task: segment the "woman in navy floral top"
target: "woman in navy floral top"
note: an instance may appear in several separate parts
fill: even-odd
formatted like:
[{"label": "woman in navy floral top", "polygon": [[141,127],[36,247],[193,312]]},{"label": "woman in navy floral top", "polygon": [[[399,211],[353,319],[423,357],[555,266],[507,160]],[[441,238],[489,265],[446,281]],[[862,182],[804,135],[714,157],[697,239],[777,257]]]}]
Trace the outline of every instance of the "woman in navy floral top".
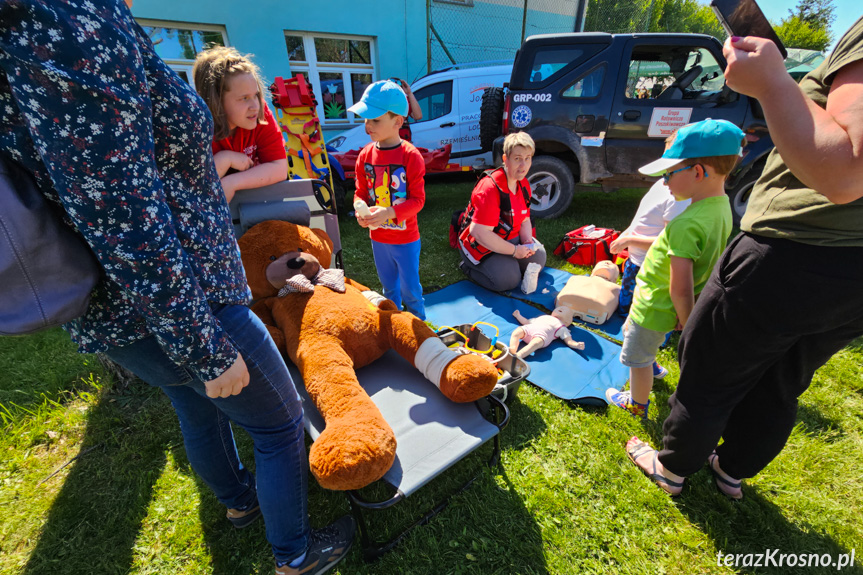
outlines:
[{"label": "woman in navy floral top", "polygon": [[[309,528],[306,507],[306,466],[301,405],[287,369],[262,325],[247,308],[250,294],[211,150],[213,127],[211,115],[199,96],[155,54],[151,42],[119,0],[0,0],[0,150],[32,171],[43,194],[63,207],[70,223],[91,246],[104,270],[104,278],[94,291],[87,315],[65,326],[82,352],[103,352],[167,394],[178,414],[190,462],[228,509],[228,518],[239,528],[263,513],[277,564],[303,558],[316,537]],[[257,479],[238,461],[229,420],[246,428],[255,442]]]}]

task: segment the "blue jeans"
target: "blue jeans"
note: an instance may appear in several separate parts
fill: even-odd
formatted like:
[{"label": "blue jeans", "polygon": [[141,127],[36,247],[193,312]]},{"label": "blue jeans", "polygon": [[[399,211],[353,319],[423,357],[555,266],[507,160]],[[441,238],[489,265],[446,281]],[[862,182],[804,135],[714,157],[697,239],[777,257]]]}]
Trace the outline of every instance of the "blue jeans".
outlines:
[{"label": "blue jeans", "polygon": [[384,296],[393,301],[400,310],[403,302],[406,310],[423,320],[426,318],[422,288],[419,277],[419,261],[421,240],[404,244],[385,244],[372,240],[373,254],[379,278],[384,290]]},{"label": "blue jeans", "polygon": [[[208,398],[205,392],[205,384],[184,367],[173,362],[163,351],[155,337],[151,336],[123,347],[112,348],[106,353],[110,358],[151,385],[159,388],[169,397],[178,416],[188,458],[193,468],[227,508],[244,509],[258,502],[265,520],[266,535],[277,561],[293,560],[306,550],[310,531],[307,510],[307,459],[304,442],[303,414],[299,396],[283,360],[262,322],[246,306],[211,304],[212,310],[247,365],[251,380],[240,394],[224,398]],[[257,479],[240,463],[231,427],[231,421],[243,427],[253,439]]]}]

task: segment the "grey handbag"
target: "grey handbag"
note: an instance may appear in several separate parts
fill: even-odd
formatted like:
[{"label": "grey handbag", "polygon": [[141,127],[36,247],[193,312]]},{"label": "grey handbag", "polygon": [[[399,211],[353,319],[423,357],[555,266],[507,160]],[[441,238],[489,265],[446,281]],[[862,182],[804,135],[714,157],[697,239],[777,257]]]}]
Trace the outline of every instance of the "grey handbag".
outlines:
[{"label": "grey handbag", "polygon": [[17,335],[30,333],[67,322],[83,315],[87,309],[91,291],[99,280],[101,269],[92,251],[79,235],[63,221],[59,210],[46,200],[37,188],[31,174],[6,156],[0,153],[0,335]]}]

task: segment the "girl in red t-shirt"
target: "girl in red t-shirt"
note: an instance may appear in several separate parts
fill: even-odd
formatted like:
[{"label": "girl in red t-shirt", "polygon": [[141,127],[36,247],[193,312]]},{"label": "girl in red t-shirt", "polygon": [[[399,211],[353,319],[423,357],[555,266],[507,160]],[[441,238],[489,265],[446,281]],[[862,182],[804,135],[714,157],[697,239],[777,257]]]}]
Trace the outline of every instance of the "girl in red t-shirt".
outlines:
[{"label": "girl in red t-shirt", "polygon": [[214,132],[213,153],[215,163],[228,203],[238,190],[255,188],[286,180],[288,164],[283,139],[277,123],[263,99],[263,87],[257,66],[233,48],[215,47],[198,54],[193,70],[196,89],[209,108],[214,119]]}]

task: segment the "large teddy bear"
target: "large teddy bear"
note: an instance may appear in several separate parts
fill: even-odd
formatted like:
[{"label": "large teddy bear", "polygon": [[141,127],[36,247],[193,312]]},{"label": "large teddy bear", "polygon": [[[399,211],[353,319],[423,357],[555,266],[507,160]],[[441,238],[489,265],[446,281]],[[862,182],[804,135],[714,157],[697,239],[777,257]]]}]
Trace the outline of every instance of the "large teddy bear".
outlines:
[{"label": "large teddy bear", "polygon": [[309,462],[312,473],[323,487],[335,490],[359,489],[382,477],[395,461],[396,441],[392,430],[356,379],[355,370],[374,361],[391,348],[416,367],[454,402],[470,402],[490,394],[497,380],[497,371],[490,361],[476,355],[459,354],[446,348],[429,328],[413,314],[396,310],[395,304],[354,281],[343,277],[342,270],[323,270],[318,262],[330,263],[333,243],[325,232],[281,221],[266,221],[254,226],[240,238],[239,243],[249,285],[256,300],[253,310],[267,326],[278,348],[290,358],[299,369],[310,397],[326,422],[326,428],[310,449]]}]

